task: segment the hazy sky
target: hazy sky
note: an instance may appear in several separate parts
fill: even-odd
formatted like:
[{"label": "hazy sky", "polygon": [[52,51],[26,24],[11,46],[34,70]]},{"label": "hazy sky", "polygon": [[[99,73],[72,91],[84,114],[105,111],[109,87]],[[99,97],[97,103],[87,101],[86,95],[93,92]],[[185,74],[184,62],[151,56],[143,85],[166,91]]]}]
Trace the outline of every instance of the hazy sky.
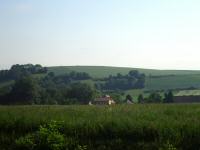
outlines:
[{"label": "hazy sky", "polygon": [[123,66],[149,68],[168,69],[200,69],[200,0],[56,0],[0,0],[0,69],[6,68],[13,64],[35,63],[39,63],[46,66],[67,65],[94,65],[117,66]]}]

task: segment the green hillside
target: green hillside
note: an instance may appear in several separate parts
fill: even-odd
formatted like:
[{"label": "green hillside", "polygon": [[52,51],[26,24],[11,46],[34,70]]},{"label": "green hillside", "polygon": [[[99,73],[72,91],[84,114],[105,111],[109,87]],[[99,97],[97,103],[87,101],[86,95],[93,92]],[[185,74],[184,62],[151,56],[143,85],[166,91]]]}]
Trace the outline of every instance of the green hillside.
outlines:
[{"label": "green hillside", "polygon": [[200,88],[200,75],[190,74],[192,75],[181,75],[169,76],[165,76],[158,78],[153,78],[147,77],[146,80],[146,89],[154,90],[169,89],[187,88],[193,87],[198,88]]},{"label": "green hillside", "polygon": [[67,73],[71,71],[84,72],[88,73],[93,77],[106,77],[110,75],[114,75],[118,73],[125,74],[126,74],[131,70],[137,70],[142,73],[144,73],[148,76],[149,75],[187,75],[196,74],[200,74],[200,71],[179,70],[161,70],[147,69],[133,68],[119,67],[115,67],[97,66],[60,66],[56,67],[48,67],[49,72],[53,72],[56,74],[62,74]]},{"label": "green hillside", "polygon": [[[180,70],[161,70],[145,69],[135,68],[115,67],[95,66],[61,66],[59,67],[50,67],[48,68],[49,72],[53,72],[56,74],[62,74],[67,73],[72,71],[83,72],[89,73],[91,76],[97,78],[106,77],[110,75],[116,75],[117,73],[126,74],[131,70],[137,70],[142,73],[146,73],[146,90],[153,90],[170,89],[189,88],[191,87],[200,88],[200,71]],[[159,77],[149,77],[149,75],[154,76],[161,76]]]},{"label": "green hillside", "polygon": [[[200,71],[180,70],[162,70],[144,69],[136,68],[116,67],[96,66],[58,66],[56,67],[48,67],[48,72],[54,72],[56,75],[68,73],[72,71],[81,72],[85,72],[89,74],[94,78],[98,78],[107,77],[110,75],[115,75],[118,73],[120,73],[124,75],[128,73],[131,70],[137,70],[142,73],[146,73],[146,78],[145,89],[143,90],[160,90],[165,89],[163,90],[170,89],[181,89],[193,87],[198,88],[200,88]],[[14,82],[8,81],[0,83],[0,87],[13,83]],[[43,74],[36,74],[33,76],[37,77],[41,77],[45,75]],[[85,82],[91,83],[89,84],[94,84],[94,82],[90,80],[84,81]],[[135,93],[135,92],[131,90],[127,93]]]}]

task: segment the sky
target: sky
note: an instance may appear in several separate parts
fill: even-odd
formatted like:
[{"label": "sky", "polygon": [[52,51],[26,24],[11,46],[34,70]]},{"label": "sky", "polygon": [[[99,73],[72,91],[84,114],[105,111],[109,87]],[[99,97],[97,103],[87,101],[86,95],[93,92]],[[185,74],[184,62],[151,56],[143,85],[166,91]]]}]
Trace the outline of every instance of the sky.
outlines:
[{"label": "sky", "polygon": [[14,64],[24,64],[28,63],[37,64],[41,64],[45,66],[69,66],[73,65],[102,66],[137,67],[141,68],[170,69],[200,70],[200,0],[61,0],[57,1],[53,0],[0,0],[0,69],[5,69]]}]

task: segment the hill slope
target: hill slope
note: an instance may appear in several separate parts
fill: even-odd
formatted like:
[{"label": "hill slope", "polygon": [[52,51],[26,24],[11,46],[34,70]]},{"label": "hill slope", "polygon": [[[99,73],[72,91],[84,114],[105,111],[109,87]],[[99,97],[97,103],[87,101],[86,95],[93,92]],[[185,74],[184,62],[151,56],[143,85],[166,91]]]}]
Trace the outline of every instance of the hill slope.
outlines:
[{"label": "hill slope", "polygon": [[[136,68],[116,67],[96,66],[60,66],[56,67],[48,67],[48,72],[54,72],[56,75],[63,74],[73,71],[80,72],[85,72],[89,74],[94,78],[98,78],[107,77],[110,75],[116,75],[117,73],[126,74],[131,70],[137,70],[142,73],[146,73],[146,77],[145,90],[151,90],[172,89],[177,89],[194,87],[196,88],[200,88],[200,71],[180,70],[164,70],[144,69]],[[5,81],[7,82],[2,82],[0,83],[0,87],[13,83],[10,81]],[[93,81],[89,80],[91,81],[86,81],[93,85]],[[42,75],[33,75],[36,77],[40,77]],[[153,76],[155,77],[150,77],[149,75]]]},{"label": "hill slope", "polygon": [[[146,74],[146,89],[149,90],[171,89],[183,88],[187,88],[192,87],[200,88],[200,71],[184,70],[165,70],[145,69],[136,68],[116,67],[96,66],[59,66],[57,67],[50,67],[48,68],[49,72],[53,72],[56,74],[64,74],[72,71],[83,72],[89,73],[92,77],[97,78],[106,77],[110,75],[116,75],[117,73],[126,74],[131,70],[137,70],[142,73]],[[149,77],[149,75],[156,76],[161,76],[159,77],[153,78]]]},{"label": "hill slope", "polygon": [[84,72],[88,73],[93,77],[106,77],[110,75],[116,75],[117,73],[126,74],[131,70],[138,70],[138,71],[147,75],[157,75],[155,76],[164,75],[187,75],[196,74],[200,74],[200,71],[186,70],[165,70],[147,69],[136,68],[118,67],[100,66],[58,66],[56,67],[48,67],[49,72],[53,72],[56,74],[62,74],[67,73],[71,71]]},{"label": "hill slope", "polygon": [[196,88],[200,88],[200,75],[198,74],[193,74],[189,75],[183,75],[165,76],[157,78],[154,78],[146,77],[146,81],[145,85],[146,89],[151,90],[171,89],[189,88],[193,87]]}]

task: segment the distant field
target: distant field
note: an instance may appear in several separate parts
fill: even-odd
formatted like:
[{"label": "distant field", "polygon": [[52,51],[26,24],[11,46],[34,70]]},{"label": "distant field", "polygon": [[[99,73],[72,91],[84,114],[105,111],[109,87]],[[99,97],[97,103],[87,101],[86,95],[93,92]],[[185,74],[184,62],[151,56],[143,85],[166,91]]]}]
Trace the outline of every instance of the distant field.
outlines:
[{"label": "distant field", "polygon": [[199,96],[200,94],[200,90],[182,90],[178,92],[174,95],[177,96],[193,96],[198,95]]},{"label": "distant field", "polygon": [[137,70],[141,72],[141,73],[145,73],[147,76],[151,74],[152,75],[183,75],[200,74],[200,71],[196,71],[172,70],[159,70],[147,69],[133,68],[119,67],[115,67],[97,66],[62,66],[60,67],[50,67],[48,68],[49,72],[53,72],[57,74],[63,74],[72,71],[85,72],[89,73],[92,77],[106,77],[110,75],[116,75],[117,73],[126,74],[131,70]]},{"label": "distant field", "polygon": [[177,76],[169,76],[158,78],[151,78],[147,77],[146,80],[146,89],[151,90],[172,89],[183,88],[187,88],[192,87],[199,88],[200,86],[200,75],[179,75]]},{"label": "distant field", "polygon": [[174,104],[143,104],[141,105],[119,105],[111,107],[101,106],[102,107],[94,106],[0,106],[0,149],[10,149],[15,150],[15,140],[20,137],[33,132],[37,131],[40,125],[48,123],[52,120],[59,121],[63,121],[63,126],[62,131],[66,138],[77,142],[73,144],[85,145],[88,150],[92,150],[95,149],[100,150],[104,149],[109,150],[113,149],[118,150],[125,149],[130,150],[134,149],[147,150],[153,150],[157,149],[168,150],[172,148],[176,148],[182,150],[192,150],[199,149],[200,141],[200,104],[180,104],[182,105]]}]

